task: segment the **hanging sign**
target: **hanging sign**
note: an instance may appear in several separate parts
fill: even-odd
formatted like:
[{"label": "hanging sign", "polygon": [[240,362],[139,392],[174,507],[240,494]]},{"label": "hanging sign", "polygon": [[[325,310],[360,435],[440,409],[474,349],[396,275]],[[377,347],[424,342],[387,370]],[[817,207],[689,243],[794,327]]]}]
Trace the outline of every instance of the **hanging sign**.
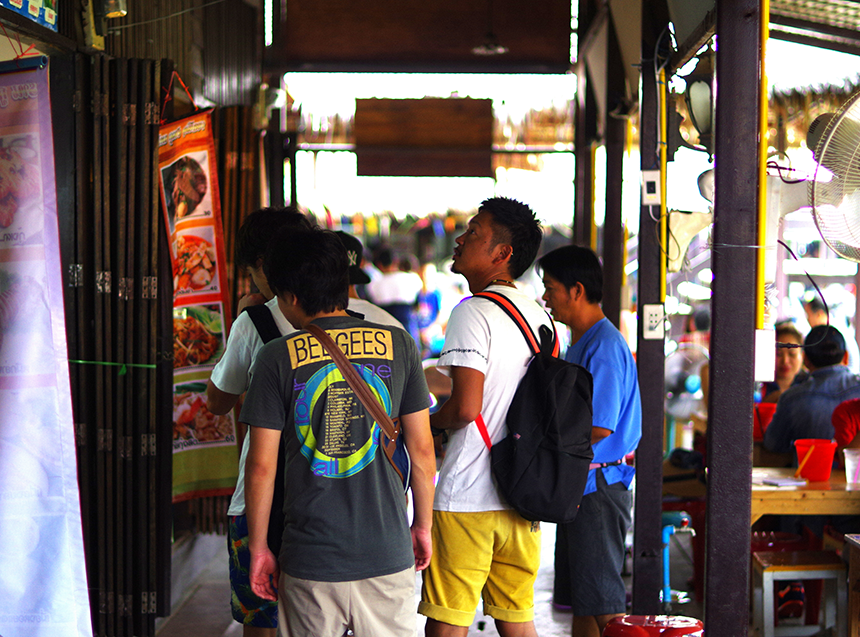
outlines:
[{"label": "hanging sign", "polygon": [[47,58],[41,58],[41,68],[0,74],[0,406],[0,536],[3,540],[0,588],[4,595],[0,614],[0,636],[25,635],[32,637],[66,637],[92,635],[79,501],[71,392],[68,368],[52,139],[51,110],[48,87]]},{"label": "hanging sign", "polygon": [[221,214],[214,143],[211,128],[211,110],[161,126],[159,137],[159,177],[162,208],[171,249],[174,279],[173,498],[175,502],[197,497],[231,494],[235,486],[238,469],[235,420],[232,413],[222,416],[213,415],[206,407],[206,387],[211,371],[223,352],[230,320]]},{"label": "hanging sign", "polygon": [[57,25],[57,15],[59,0],[0,0],[0,7],[4,7],[29,18],[35,22],[56,32],[58,30]]}]

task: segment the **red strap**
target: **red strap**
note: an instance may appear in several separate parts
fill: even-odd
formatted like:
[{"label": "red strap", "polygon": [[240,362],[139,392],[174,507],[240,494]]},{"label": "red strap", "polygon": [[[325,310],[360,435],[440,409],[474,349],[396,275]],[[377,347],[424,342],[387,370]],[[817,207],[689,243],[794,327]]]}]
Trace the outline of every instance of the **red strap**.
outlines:
[{"label": "red strap", "polygon": [[475,422],[482,437],[488,449],[492,450],[492,445],[482,414],[479,413],[478,417],[476,418]]}]

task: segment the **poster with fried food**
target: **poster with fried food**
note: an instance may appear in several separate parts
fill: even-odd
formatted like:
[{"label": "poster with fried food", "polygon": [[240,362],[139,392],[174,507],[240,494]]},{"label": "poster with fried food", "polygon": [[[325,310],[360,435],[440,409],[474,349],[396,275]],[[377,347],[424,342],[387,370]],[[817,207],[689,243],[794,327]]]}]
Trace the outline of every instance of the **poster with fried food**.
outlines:
[{"label": "poster with fried food", "polygon": [[159,133],[159,188],[163,214],[172,257],[174,300],[173,336],[174,368],[174,446],[173,497],[175,502],[192,498],[233,493],[238,470],[238,455],[233,414],[215,415],[206,408],[206,387],[211,371],[223,352],[230,324],[229,301],[223,282],[226,265],[214,143],[211,130],[211,113],[207,111],[161,126]]},{"label": "poster with fried food", "polygon": [[234,486],[238,474],[236,422],[232,412],[222,415],[213,414],[207,407],[206,388],[209,371],[203,368],[176,370],[174,377],[173,414],[173,500],[177,502],[197,497],[222,494],[225,488]]},{"label": "poster with fried food", "polygon": [[216,229],[209,227],[199,227],[174,233],[173,252],[174,296],[178,297],[219,291],[217,256],[214,237]]},{"label": "poster with fried food", "polygon": [[219,360],[224,350],[223,324],[221,304],[214,305],[187,306],[174,309],[173,327],[174,335],[174,368],[183,368],[201,366],[211,366]]}]

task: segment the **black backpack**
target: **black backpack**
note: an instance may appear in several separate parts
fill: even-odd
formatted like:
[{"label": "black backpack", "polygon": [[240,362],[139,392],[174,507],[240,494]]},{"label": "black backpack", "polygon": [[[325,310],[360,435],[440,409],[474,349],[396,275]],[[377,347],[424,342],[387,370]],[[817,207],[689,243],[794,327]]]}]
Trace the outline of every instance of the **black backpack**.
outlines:
[{"label": "black backpack", "polygon": [[499,489],[509,504],[527,520],[557,523],[568,523],[574,520],[583,494],[593,454],[591,443],[593,382],[591,374],[583,367],[557,358],[557,337],[545,324],[539,328],[540,342],[535,336],[519,309],[504,295],[493,292],[481,292],[474,296],[495,302],[518,326],[535,354],[518,386],[506,417],[509,434],[497,444],[491,445],[482,416],[476,422],[491,453],[492,471]]},{"label": "black backpack", "polygon": [[[279,554],[285,522],[283,507],[285,499],[285,450],[283,437],[279,448],[272,504],[269,520],[267,543],[270,549],[277,558]],[[270,310],[265,304],[246,307],[243,311],[247,312],[264,344],[282,336]]]}]

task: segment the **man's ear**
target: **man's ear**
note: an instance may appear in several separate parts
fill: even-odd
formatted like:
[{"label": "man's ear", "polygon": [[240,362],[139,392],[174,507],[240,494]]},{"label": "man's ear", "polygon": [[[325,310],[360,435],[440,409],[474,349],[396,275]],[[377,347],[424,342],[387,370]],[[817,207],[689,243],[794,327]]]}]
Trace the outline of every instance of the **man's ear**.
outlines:
[{"label": "man's ear", "polygon": [[510,260],[513,254],[513,248],[509,244],[505,244],[501,243],[496,246],[497,254],[496,260],[499,262],[503,262],[506,260]]},{"label": "man's ear", "polygon": [[847,366],[848,364],[849,356],[847,351],[846,351],[843,356],[842,361],[842,365]]}]

